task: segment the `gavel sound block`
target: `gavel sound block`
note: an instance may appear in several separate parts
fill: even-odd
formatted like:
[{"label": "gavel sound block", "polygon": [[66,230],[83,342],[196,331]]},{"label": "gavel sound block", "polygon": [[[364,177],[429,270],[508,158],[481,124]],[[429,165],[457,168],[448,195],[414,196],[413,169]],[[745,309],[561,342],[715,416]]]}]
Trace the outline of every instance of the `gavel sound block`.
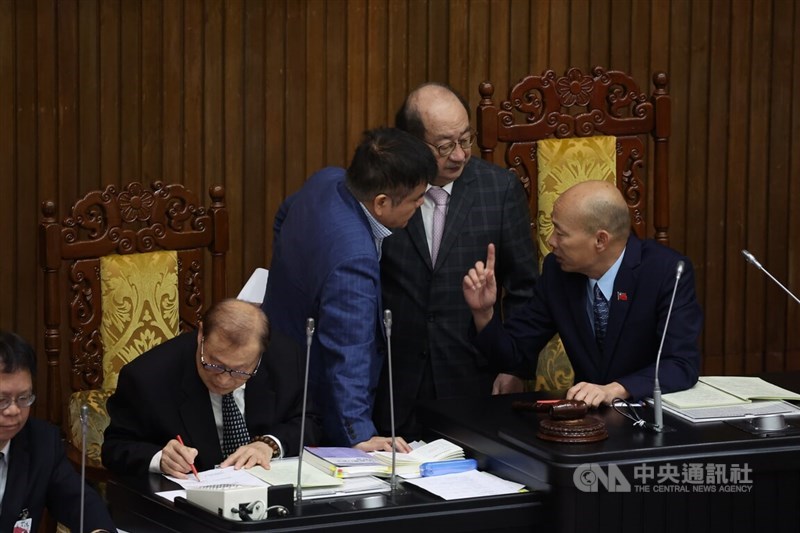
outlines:
[{"label": "gavel sound block", "polygon": [[608,438],[608,433],[604,422],[592,416],[587,416],[588,406],[585,402],[573,400],[557,400],[532,402],[516,401],[511,406],[516,410],[534,411],[548,415],[540,417],[537,437],[544,440],[568,443],[583,443],[596,442]]}]

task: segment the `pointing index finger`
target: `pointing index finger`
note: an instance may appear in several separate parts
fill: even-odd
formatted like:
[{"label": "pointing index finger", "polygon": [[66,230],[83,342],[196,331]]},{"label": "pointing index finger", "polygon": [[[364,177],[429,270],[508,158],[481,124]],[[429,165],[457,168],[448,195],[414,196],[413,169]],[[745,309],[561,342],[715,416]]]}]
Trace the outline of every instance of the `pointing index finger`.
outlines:
[{"label": "pointing index finger", "polygon": [[490,243],[487,248],[486,269],[493,271],[495,267],[495,245],[492,243]]}]

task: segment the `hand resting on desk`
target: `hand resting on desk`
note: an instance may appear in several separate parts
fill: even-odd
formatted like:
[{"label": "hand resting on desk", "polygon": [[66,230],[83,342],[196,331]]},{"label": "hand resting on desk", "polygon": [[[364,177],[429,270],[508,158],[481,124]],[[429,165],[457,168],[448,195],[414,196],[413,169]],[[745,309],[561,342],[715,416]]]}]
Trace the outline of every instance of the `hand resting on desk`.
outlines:
[{"label": "hand resting on desk", "polygon": [[571,387],[567,392],[566,399],[581,400],[585,402],[591,407],[595,408],[600,406],[601,404],[610,405],[615,398],[627,399],[630,395],[624,387],[616,381],[606,385],[601,385],[585,382],[579,382]]}]

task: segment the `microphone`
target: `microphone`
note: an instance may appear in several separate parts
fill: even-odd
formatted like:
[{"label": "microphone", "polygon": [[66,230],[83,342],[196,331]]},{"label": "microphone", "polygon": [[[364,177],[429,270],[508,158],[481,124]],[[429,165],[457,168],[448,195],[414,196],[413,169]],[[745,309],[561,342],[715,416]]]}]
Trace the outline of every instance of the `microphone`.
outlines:
[{"label": "microphone", "polygon": [[298,461],[296,495],[296,499],[299,503],[302,499],[302,490],[301,477],[304,449],[304,437],[307,406],[307,398],[309,375],[310,354],[311,350],[313,336],[315,331],[315,323],[314,319],[309,317],[306,321],[306,359],[303,398],[301,416],[300,441]]},{"label": "microphone", "polygon": [[765,269],[753,255],[753,254],[743,248],[742,253],[747,261],[755,266],[764,273],[773,281],[779,286],[798,303],[800,303],[800,299],[794,294],[786,287],[782,284]]},{"label": "microphone", "polygon": [[663,415],[662,396],[659,380],[659,373],[660,361],[670,318],[679,281],[685,268],[685,264],[682,260],[677,263],[675,280],[667,315],[657,356],[655,368],[655,373],[653,394],[654,406],[654,422],[652,429],[659,433],[664,431],[663,420]]},{"label": "microphone", "polygon": [[384,316],[383,320],[387,339],[387,359],[388,369],[389,391],[390,417],[392,457],[390,483],[392,494],[396,491],[397,487],[396,470],[396,443],[394,409],[393,387],[392,364],[392,346],[391,341],[392,319],[392,311],[387,308],[384,312]]},{"label": "microphone", "polygon": [[80,418],[82,435],[81,454],[81,482],[80,505],[79,532],[83,533],[84,529],[85,501],[86,471],[86,444],[88,425],[88,407],[86,404],[82,404],[80,408]]}]

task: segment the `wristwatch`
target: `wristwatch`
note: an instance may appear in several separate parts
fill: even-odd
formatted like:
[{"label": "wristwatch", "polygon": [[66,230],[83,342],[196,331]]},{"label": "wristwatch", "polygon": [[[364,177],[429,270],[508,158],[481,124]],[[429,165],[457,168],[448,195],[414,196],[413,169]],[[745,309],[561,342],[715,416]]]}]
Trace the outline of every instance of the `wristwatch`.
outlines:
[{"label": "wristwatch", "polygon": [[265,436],[256,436],[251,439],[251,443],[256,442],[261,442],[266,444],[271,447],[273,451],[272,458],[277,458],[280,454],[280,448],[278,444],[272,437],[264,435]]}]

